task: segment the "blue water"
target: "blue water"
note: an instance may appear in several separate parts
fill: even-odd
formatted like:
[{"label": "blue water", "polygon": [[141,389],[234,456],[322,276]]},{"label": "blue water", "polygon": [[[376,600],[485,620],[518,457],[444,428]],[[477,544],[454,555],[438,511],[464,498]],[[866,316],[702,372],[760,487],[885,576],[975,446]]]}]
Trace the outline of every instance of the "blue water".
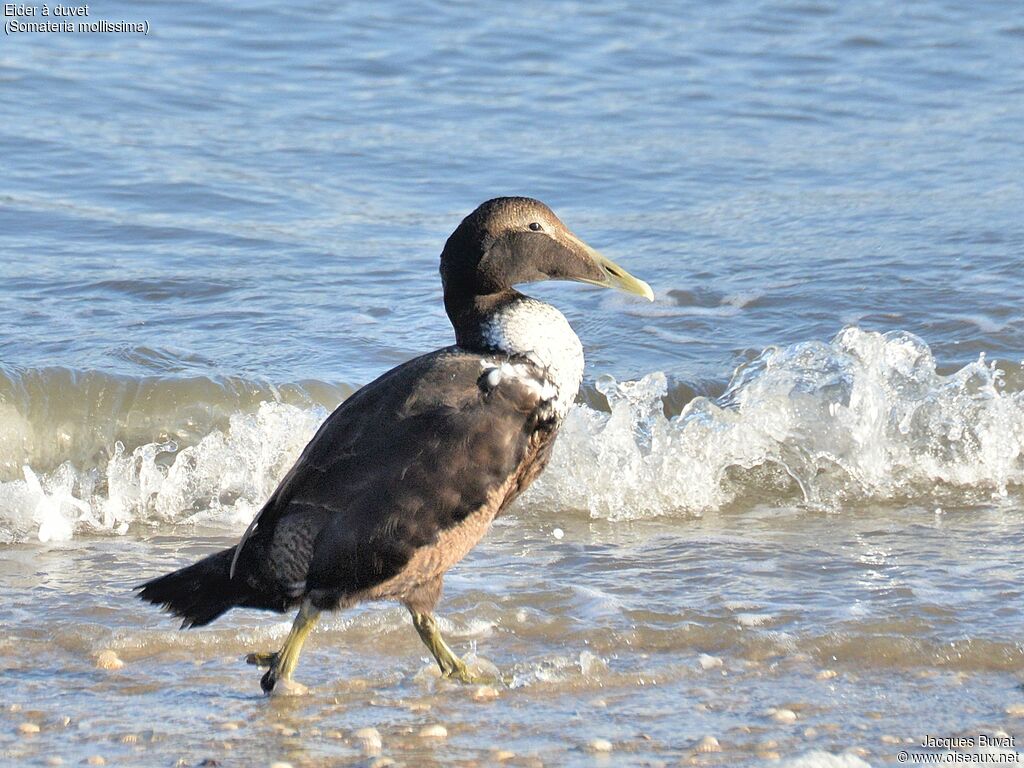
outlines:
[{"label": "blue water", "polygon": [[1,215],[0,360],[19,366],[61,365],[138,374],[152,368],[132,352],[155,348],[175,358],[180,370],[363,383],[391,363],[450,340],[440,307],[436,263],[444,238],[476,203],[499,194],[527,194],[546,200],[574,230],[655,285],[662,312],[593,312],[607,298],[592,290],[554,286],[539,292],[563,305],[587,341],[591,371],[631,376],[661,369],[683,378],[724,380],[743,350],[830,336],[848,322],[879,330],[902,328],[922,336],[945,362],[963,364],[982,352],[1021,357],[1020,258],[1024,245],[1022,23],[1013,4],[764,3],[684,4],[657,10],[620,4],[424,5],[403,2],[380,8],[357,3],[333,10],[305,4],[102,4],[91,18],[151,20],[152,35],[23,35],[4,39],[0,96]]},{"label": "blue water", "polygon": [[[0,710],[0,761],[104,753],[113,764],[229,755],[190,723],[255,718],[252,735],[295,763],[361,760],[348,728],[373,723],[323,647],[306,674],[351,710],[307,704],[348,740],[305,739],[297,753],[273,723],[299,724],[296,711],[265,710],[236,657],[283,634],[263,616],[232,618],[214,635],[174,635],[171,621],[127,601],[130,584],[231,542],[332,405],[397,362],[451,342],[436,266],[446,236],[481,200],[523,194],[545,200],[575,233],[654,286],[654,304],[568,283],[530,286],[527,291],[560,307],[577,329],[588,352],[584,402],[616,412],[576,408],[549,473],[497,535],[461,566],[452,590],[458,642],[475,642],[521,682],[481,716],[466,714],[466,693],[424,688],[401,614],[332,625],[322,643],[344,648],[368,687],[385,691],[379,723],[387,753],[408,764],[490,759],[495,730],[507,732],[518,759],[590,766],[587,739],[607,735],[622,762],[697,759],[720,765],[841,752],[842,766],[892,763],[898,739],[1012,727],[1023,665],[1020,558],[1024,472],[1024,21],[1016,3],[881,2],[543,3],[125,3],[90,3],[90,20],[149,20],[151,34],[11,34],[0,43],[0,535],[1,565],[0,668],[17,680],[9,711]],[[422,698],[453,730],[448,748],[422,751],[411,732],[426,716],[402,708]],[[156,739],[137,722],[95,717],[109,696],[172,722]],[[180,714],[198,692],[175,665],[194,657],[226,701]],[[131,663],[114,682],[93,667],[94,653],[112,646]],[[723,658],[726,674],[695,672],[701,652]],[[44,725],[35,741],[13,735],[25,717]],[[718,735],[722,753],[694,753],[701,734]],[[793,708],[799,725],[779,724],[769,707]],[[607,381],[649,378],[630,396]],[[379,650],[373,665],[351,651],[353,641]],[[58,697],[69,676],[91,692]],[[533,592],[514,591],[540,572],[548,582]],[[596,452],[614,463],[618,476],[594,467]],[[622,587],[620,571],[649,590]],[[837,667],[836,684],[815,676]]]}]

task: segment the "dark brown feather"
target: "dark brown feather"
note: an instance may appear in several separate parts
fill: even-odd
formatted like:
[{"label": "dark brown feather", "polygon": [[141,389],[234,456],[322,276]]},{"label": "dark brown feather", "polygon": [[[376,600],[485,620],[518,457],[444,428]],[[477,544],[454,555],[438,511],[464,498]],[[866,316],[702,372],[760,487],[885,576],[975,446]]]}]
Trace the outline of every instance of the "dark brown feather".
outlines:
[{"label": "dark brown feather", "polygon": [[[261,585],[262,590],[297,600],[305,592],[320,607],[333,607],[398,575],[420,548],[434,546],[444,534],[489,505],[482,513],[493,517],[533,480],[546,461],[556,424],[538,389],[506,375],[495,387],[488,384],[481,356],[452,347],[409,361],[359,390],[326,420],[240,543],[236,578]],[[539,378],[542,372],[528,361],[517,361]],[[499,354],[491,358],[498,364],[510,358]]]}]

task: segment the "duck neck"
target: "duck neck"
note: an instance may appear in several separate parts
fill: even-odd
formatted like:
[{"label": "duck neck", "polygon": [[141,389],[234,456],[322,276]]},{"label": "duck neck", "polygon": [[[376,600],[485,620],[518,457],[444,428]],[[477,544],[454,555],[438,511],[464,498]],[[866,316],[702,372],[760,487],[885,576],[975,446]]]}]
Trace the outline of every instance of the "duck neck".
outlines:
[{"label": "duck neck", "polygon": [[524,295],[511,288],[500,292],[460,301],[445,297],[445,306],[455,331],[457,344],[462,348],[482,354],[501,353],[528,358],[542,369],[545,376],[557,389],[558,409],[563,416],[576,397],[583,375],[584,361],[582,344],[564,316],[555,307]]},{"label": "duck neck", "polygon": [[445,308],[454,329],[457,345],[465,349],[484,353],[495,351],[515,353],[511,350],[495,348],[488,332],[490,322],[497,314],[506,310],[527,297],[512,288],[493,294],[456,297],[446,294],[444,298]]}]

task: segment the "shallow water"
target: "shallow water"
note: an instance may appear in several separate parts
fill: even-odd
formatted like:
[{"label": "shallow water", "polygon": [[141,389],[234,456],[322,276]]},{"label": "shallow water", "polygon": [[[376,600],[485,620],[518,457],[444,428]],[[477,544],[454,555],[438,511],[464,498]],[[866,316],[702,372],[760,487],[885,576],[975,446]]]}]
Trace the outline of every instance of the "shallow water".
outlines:
[{"label": "shallow water", "polygon": [[[1024,315],[1020,308],[1024,151],[1024,27],[1013,5],[778,2],[650,7],[626,4],[312,6],[241,2],[226,6],[93,4],[91,19],[149,19],[152,35],[8,35],[0,52],[0,544],[0,762],[28,764],[103,755],[109,764],[365,763],[355,730],[378,727],[384,754],[406,764],[492,764],[506,748],[513,764],[884,765],[925,737],[1004,732],[1023,738],[1021,563],[1024,469]],[[564,283],[527,289],[562,308],[581,335],[589,357],[583,393],[565,424],[549,471],[446,582],[445,627],[461,652],[474,647],[503,674],[496,701],[434,680],[407,617],[395,606],[370,606],[331,618],[313,637],[298,673],[314,694],[298,701],[264,701],[243,654],[280,643],[288,617],[238,613],[194,633],[131,599],[131,586],[233,542],[331,407],[393,364],[451,341],[435,267],[445,236],[476,203],[496,194],[530,194],[548,201],[576,233],[655,286],[654,304]],[[104,649],[126,662],[120,671],[95,667]],[[447,740],[424,741],[419,729],[442,722]],[[597,737],[613,743],[610,757],[587,751]],[[697,751],[707,735],[719,739],[721,752]]]},{"label": "shallow water", "polygon": [[[70,764],[99,753],[112,763],[193,765],[211,757],[239,766],[283,759],[300,766],[362,759],[356,729],[377,727],[386,754],[409,764],[491,764],[495,747],[515,752],[514,764],[590,765],[589,741],[605,737],[615,746],[614,763],[656,764],[692,758],[702,737],[715,734],[724,751],[699,756],[701,764],[733,765],[813,752],[856,751],[872,763],[890,762],[900,747],[885,740],[1015,729],[1003,709],[1019,698],[1021,566],[1016,555],[1021,510],[900,508],[849,509],[837,515],[758,507],[740,512],[714,513],[682,525],[664,520],[615,523],[533,509],[503,523],[448,579],[444,627],[461,650],[472,648],[498,666],[504,678],[496,700],[477,701],[473,687],[438,682],[402,608],[373,606],[330,618],[310,641],[297,677],[315,688],[303,699],[265,701],[259,692],[257,671],[241,662],[244,653],[280,644],[289,623],[240,614],[199,632],[177,633],[169,620],[124,599],[141,568],[156,573],[231,541],[200,532],[78,539],[57,549],[16,544],[3,565],[8,598],[5,618],[17,628],[0,646],[7,685],[1,740],[10,760],[54,750]],[[98,652],[115,649],[126,666],[113,672],[95,668]],[[430,744],[417,734],[434,723],[447,727],[448,740]],[[24,721],[41,725],[39,736],[16,739],[13,730]],[[796,722],[777,722],[772,708],[795,712]]]}]

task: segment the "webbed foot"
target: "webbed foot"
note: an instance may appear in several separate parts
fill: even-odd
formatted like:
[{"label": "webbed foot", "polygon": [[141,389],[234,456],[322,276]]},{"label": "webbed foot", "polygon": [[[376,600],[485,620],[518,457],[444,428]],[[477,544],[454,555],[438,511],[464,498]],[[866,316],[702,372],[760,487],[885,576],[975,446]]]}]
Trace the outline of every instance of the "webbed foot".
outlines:
[{"label": "webbed foot", "polygon": [[291,629],[280,651],[276,653],[253,653],[246,656],[246,661],[251,664],[269,667],[260,682],[261,688],[265,694],[286,695],[300,695],[307,691],[306,687],[291,680],[303,643],[316,624],[319,612],[307,601],[302,604]]},{"label": "webbed foot", "polygon": [[473,658],[469,664],[454,654],[441,635],[434,617],[430,614],[411,611],[414,624],[421,639],[436,661],[441,672],[442,677],[469,684],[484,684],[500,682],[500,674],[494,665],[478,658]]},{"label": "webbed foot", "polygon": [[491,685],[502,684],[500,672],[491,662],[471,654],[469,661],[453,656],[449,661],[449,669],[442,669],[442,676],[465,684],[482,685]]},{"label": "webbed foot", "polygon": [[280,676],[275,663],[263,676],[260,683],[261,688],[265,694],[276,696],[300,696],[308,693],[308,687],[288,677]]},{"label": "webbed foot", "polygon": [[279,657],[279,652],[255,652],[247,654],[245,658],[246,663],[262,668],[270,668],[275,664]]},{"label": "webbed foot", "polygon": [[496,682],[496,678],[492,676],[472,671],[463,664],[462,667],[443,674],[444,678],[456,681],[465,684],[479,685],[492,684]]}]

